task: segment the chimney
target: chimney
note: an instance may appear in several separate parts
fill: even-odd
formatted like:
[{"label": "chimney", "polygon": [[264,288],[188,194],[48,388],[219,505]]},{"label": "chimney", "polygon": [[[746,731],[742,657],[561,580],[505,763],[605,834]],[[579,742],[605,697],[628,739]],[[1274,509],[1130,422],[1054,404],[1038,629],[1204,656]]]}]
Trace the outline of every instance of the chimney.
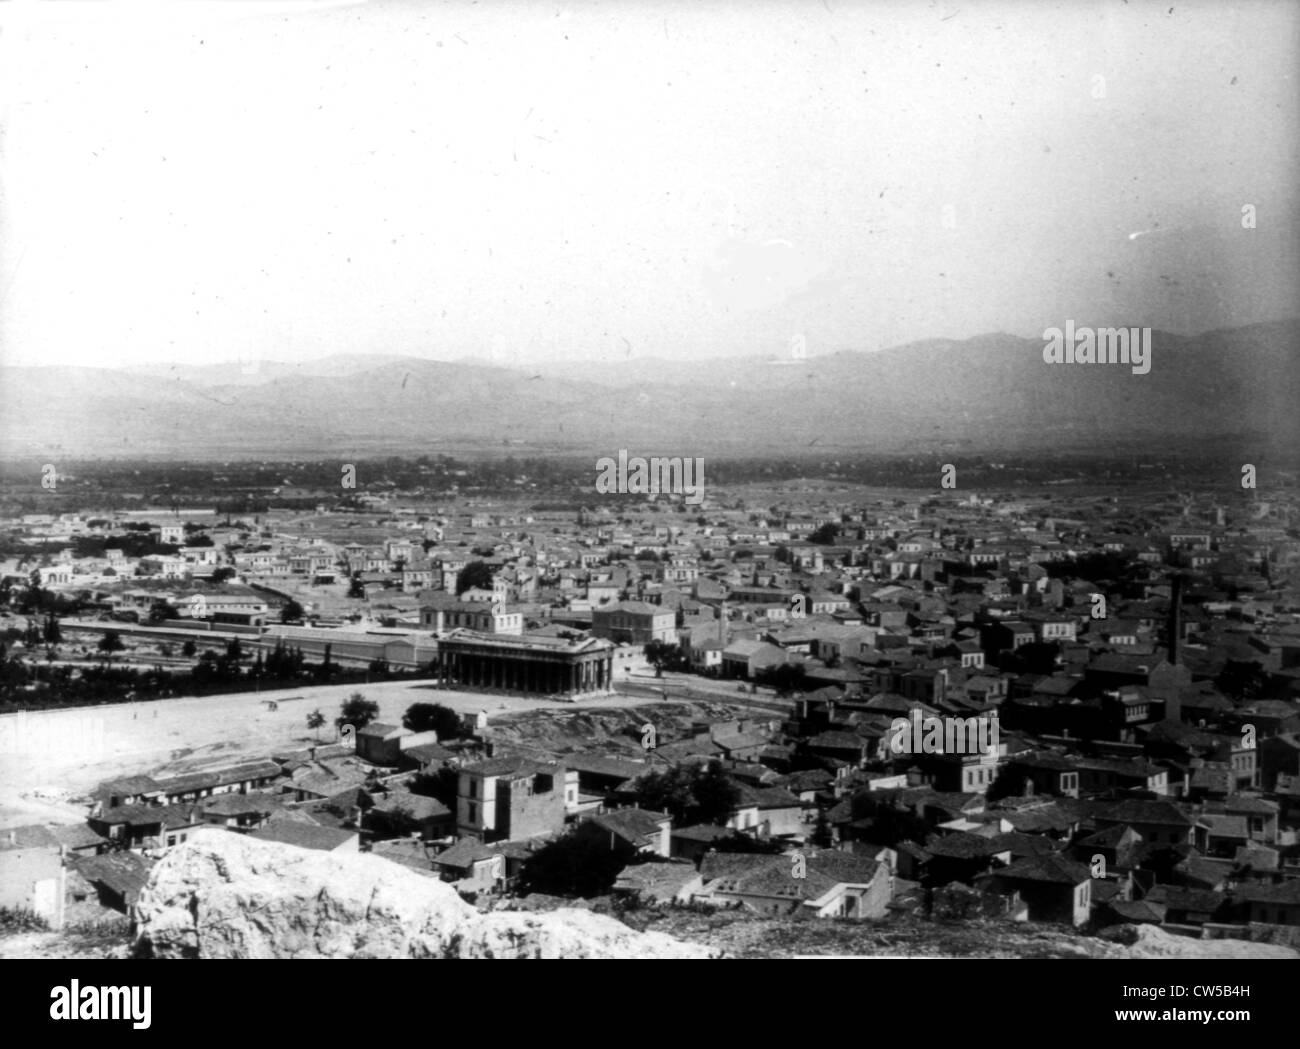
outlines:
[{"label": "chimney", "polygon": [[1170,605],[1167,622],[1167,637],[1168,661],[1172,664],[1176,664],[1178,660],[1178,649],[1181,638],[1182,626],[1181,608],[1183,587],[1183,577],[1179,574],[1175,574],[1171,581]]}]

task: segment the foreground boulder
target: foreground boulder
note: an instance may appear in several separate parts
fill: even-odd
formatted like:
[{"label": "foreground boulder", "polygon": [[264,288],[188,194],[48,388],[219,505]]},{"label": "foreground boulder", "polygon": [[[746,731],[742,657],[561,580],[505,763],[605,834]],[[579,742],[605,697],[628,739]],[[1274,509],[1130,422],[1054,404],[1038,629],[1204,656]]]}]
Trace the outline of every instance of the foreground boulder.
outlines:
[{"label": "foreground boulder", "polygon": [[1287,946],[1230,939],[1194,939],[1169,933],[1155,926],[1143,925],[1135,928],[1122,939],[1127,945],[1126,958],[1193,958],[1216,959],[1236,958],[1245,959],[1258,958],[1293,959],[1300,958],[1300,952]]},{"label": "foreground boulder", "polygon": [[573,908],[543,913],[507,912],[480,914],[445,883],[368,854],[332,854],[254,839],[216,828],[199,832],[159,860],[138,900],[135,948],[140,954],[168,958],[703,958],[715,953],[660,933],[637,933],[614,919]]}]

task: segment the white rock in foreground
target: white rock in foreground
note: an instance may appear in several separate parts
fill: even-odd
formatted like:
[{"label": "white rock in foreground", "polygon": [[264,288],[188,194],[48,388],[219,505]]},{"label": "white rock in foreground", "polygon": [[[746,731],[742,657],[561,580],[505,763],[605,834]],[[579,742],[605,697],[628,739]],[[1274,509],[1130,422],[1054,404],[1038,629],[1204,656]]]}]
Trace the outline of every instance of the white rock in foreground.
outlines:
[{"label": "white rock in foreground", "polygon": [[1260,958],[1291,959],[1300,958],[1300,953],[1291,947],[1231,939],[1210,939],[1200,940],[1172,934],[1153,926],[1143,925],[1137,927],[1124,956],[1131,958],[1149,958],[1220,959],[1239,958],[1243,959]]},{"label": "white rock in foreground", "polygon": [[614,919],[574,908],[543,913],[514,912],[478,913],[448,885],[385,860],[364,854],[333,854],[258,840],[221,829],[200,831],[187,842],[170,850],[155,866],[137,904],[136,946],[157,958],[707,958],[716,952],[657,933],[637,933]]}]

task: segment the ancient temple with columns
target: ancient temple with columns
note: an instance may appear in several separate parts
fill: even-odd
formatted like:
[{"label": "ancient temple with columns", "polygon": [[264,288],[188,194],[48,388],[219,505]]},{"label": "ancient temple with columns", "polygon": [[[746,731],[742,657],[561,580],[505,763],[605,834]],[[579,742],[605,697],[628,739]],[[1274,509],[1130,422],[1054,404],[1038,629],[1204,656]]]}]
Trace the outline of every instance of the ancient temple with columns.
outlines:
[{"label": "ancient temple with columns", "polygon": [[445,687],[546,696],[578,696],[608,693],[611,689],[614,644],[595,638],[573,640],[545,635],[515,635],[487,634],[461,629],[438,640],[438,682]]}]

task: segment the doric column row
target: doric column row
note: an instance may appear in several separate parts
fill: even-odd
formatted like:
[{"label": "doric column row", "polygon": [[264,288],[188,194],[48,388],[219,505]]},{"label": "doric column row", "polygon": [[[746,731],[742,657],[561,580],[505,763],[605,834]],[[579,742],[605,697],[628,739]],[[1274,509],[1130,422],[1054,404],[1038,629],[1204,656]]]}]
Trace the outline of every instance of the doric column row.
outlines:
[{"label": "doric column row", "polygon": [[584,693],[606,691],[612,686],[612,656],[607,654],[583,657],[573,662],[555,662],[510,659],[481,653],[442,650],[439,654],[438,680],[442,684],[538,694],[548,694],[557,692]]}]

